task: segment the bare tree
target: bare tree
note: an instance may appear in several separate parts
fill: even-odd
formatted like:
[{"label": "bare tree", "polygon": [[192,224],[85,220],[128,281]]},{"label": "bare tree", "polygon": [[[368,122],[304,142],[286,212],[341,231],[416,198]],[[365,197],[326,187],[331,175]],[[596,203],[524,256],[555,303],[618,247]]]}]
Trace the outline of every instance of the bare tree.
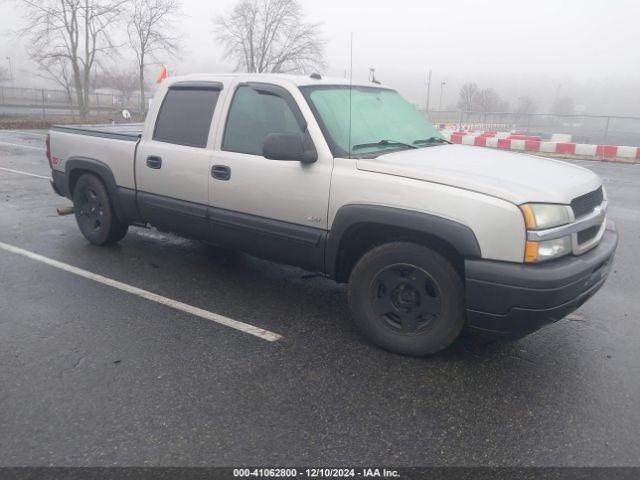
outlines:
[{"label": "bare tree", "polygon": [[528,114],[535,113],[537,109],[537,106],[534,100],[529,96],[518,97],[518,102],[515,111],[516,114],[520,115],[524,115]]},{"label": "bare tree", "polygon": [[95,73],[94,75],[93,82],[93,88],[97,89],[104,88],[109,88],[115,90],[120,93],[126,104],[130,103],[133,93],[137,91],[139,87],[138,78],[138,73],[134,71],[121,70],[117,71],[107,70]]},{"label": "bare tree", "polygon": [[26,25],[21,34],[29,39],[28,53],[38,66],[50,75],[57,75],[68,71],[73,81],[73,88],[82,119],[87,117],[89,104],[89,94],[93,70],[100,55],[110,50],[114,47],[109,34],[111,26],[121,13],[121,8],[126,0],[19,0],[23,7]]},{"label": "bare tree", "polygon": [[507,100],[499,100],[496,107],[496,112],[505,113],[510,112],[511,108],[510,102]]},{"label": "bare tree", "polygon": [[559,115],[564,115],[571,114],[575,113],[575,105],[574,100],[570,97],[560,97],[556,98],[552,106],[552,110],[554,114]]},{"label": "bare tree", "polygon": [[324,67],[323,54],[324,44],[319,35],[319,23],[305,23],[302,7],[299,0],[241,0],[228,15],[215,18],[217,38],[225,47],[224,56],[235,61],[237,70],[244,70],[249,72],[301,73],[320,70]]},{"label": "bare tree", "polygon": [[181,10],[181,6],[178,0],[139,0],[133,3],[127,30],[130,45],[135,53],[138,66],[138,78],[141,95],[141,109],[144,115],[146,111],[145,86],[145,68],[149,58],[159,57],[161,53],[163,57],[177,55],[179,48],[179,37],[168,35],[168,32],[175,31],[172,24]]},{"label": "bare tree", "polygon": [[459,99],[457,105],[458,108],[463,111],[471,111],[474,107],[475,98],[478,92],[478,88],[477,84],[473,83],[465,83],[461,88],[459,92]]},{"label": "bare tree", "polygon": [[37,76],[54,82],[64,90],[69,104],[73,104],[73,96],[74,90],[73,81],[73,77],[68,59],[61,57],[41,57],[31,58],[37,63],[38,69]]},{"label": "bare tree", "polygon": [[500,104],[500,98],[494,90],[489,88],[490,89],[484,89],[479,91],[475,97],[475,104],[474,109],[475,109],[481,112],[493,112],[497,111]]}]

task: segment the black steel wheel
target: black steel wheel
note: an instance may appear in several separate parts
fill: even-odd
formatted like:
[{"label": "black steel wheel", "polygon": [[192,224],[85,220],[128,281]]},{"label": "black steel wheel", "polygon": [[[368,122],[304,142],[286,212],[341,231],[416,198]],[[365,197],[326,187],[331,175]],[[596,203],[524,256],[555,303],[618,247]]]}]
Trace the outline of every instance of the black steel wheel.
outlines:
[{"label": "black steel wheel", "polygon": [[459,275],[446,258],[425,246],[406,242],[395,242],[382,245],[371,250],[362,257],[352,272],[349,284],[349,301],[355,323],[367,338],[383,348],[402,354],[420,356],[434,353],[448,346],[460,333],[464,324],[464,290]]},{"label": "black steel wheel", "polygon": [[395,331],[409,335],[417,334],[431,327],[441,314],[441,295],[439,286],[423,268],[409,264],[394,264],[383,268],[375,275],[370,287],[372,298],[373,308],[381,321]]},{"label": "black steel wheel", "polygon": [[83,174],[76,183],[73,192],[74,211],[77,223],[82,233],[89,242],[95,245],[104,245],[114,243],[122,239],[127,233],[128,225],[118,219],[112,207],[106,187],[98,177],[92,174]]},{"label": "black steel wheel", "polygon": [[88,186],[79,191],[79,195],[80,201],[78,205],[78,221],[81,225],[81,230],[93,233],[99,232],[103,226],[104,222],[104,207],[100,198],[92,186]]}]

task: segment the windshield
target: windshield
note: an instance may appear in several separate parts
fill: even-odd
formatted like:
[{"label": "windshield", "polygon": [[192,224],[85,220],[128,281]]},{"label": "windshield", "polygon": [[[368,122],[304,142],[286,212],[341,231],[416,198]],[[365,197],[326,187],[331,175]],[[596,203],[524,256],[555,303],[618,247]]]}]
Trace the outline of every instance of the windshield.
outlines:
[{"label": "windshield", "polygon": [[[311,86],[301,88],[315,115],[329,141],[333,155],[341,157],[349,157],[353,155],[378,155],[390,151],[437,145],[444,141],[434,126],[418,111],[395,91],[377,87],[355,87],[343,86]],[[350,101],[352,106],[351,113],[351,128],[349,128],[349,109]],[[348,138],[351,130],[351,139]]]}]

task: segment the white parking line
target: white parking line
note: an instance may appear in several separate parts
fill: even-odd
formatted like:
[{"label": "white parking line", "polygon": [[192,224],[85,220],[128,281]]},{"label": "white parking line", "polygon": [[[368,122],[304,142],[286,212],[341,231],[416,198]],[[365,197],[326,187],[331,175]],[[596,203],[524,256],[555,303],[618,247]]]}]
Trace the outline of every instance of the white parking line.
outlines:
[{"label": "white parking line", "polygon": [[235,320],[177,301],[147,291],[73,266],[11,245],[0,242],[0,249],[38,261],[53,267],[114,288],[166,306],[243,332],[271,342],[281,339],[281,335]]},{"label": "white parking line", "polygon": [[4,142],[0,141],[0,145],[4,145],[8,146],[25,148],[30,149],[38,150],[41,151],[45,151],[45,147],[35,147],[26,145]]},{"label": "white parking line", "polygon": [[9,172],[14,173],[21,174],[38,178],[50,180],[52,179],[51,177],[39,175],[27,172],[12,169],[1,167],[0,166],[0,170]]}]

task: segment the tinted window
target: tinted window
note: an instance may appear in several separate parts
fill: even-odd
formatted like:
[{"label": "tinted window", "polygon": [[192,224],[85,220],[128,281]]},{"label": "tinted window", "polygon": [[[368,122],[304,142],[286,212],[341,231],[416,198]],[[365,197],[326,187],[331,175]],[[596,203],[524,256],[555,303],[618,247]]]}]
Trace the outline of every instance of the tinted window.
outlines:
[{"label": "tinted window", "polygon": [[170,89],[165,97],[158,116],[153,139],[162,142],[202,148],[206,146],[214,111],[219,95],[219,91],[211,89]]},{"label": "tinted window", "polygon": [[235,94],[229,111],[223,143],[222,150],[258,155],[262,155],[263,142],[266,136],[271,133],[303,133],[287,103],[282,98],[271,94],[259,93],[251,87],[243,86],[238,88]]}]

